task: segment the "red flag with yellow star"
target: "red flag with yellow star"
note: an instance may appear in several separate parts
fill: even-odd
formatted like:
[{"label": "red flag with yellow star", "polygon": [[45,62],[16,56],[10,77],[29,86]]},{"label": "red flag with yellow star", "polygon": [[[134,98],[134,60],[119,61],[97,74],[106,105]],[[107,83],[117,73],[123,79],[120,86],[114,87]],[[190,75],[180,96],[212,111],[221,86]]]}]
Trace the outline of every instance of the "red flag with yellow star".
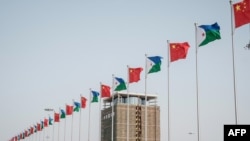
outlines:
[{"label": "red flag with yellow star", "polygon": [[129,70],[128,69],[129,73],[129,83],[138,82],[140,79],[140,73],[142,72],[143,68],[139,67],[137,68],[128,68]]},{"label": "red flag with yellow star", "polygon": [[104,97],[110,97],[111,93],[110,92],[111,87],[103,84],[101,84],[101,95],[102,99]]},{"label": "red flag with yellow star", "polygon": [[72,115],[73,111],[73,106],[69,105],[66,105],[66,115]]},{"label": "red flag with yellow star", "polygon": [[181,43],[170,43],[170,62],[176,61],[180,59],[185,59],[189,48],[190,47],[188,43],[189,42],[185,42]]},{"label": "red flag with yellow star", "polygon": [[235,28],[237,28],[243,25],[250,23],[250,0],[242,0],[244,1],[233,4],[234,17],[235,23]]},{"label": "red flag with yellow star", "polygon": [[86,108],[87,99],[85,97],[81,96],[81,108]]},{"label": "red flag with yellow star", "polygon": [[60,114],[58,113],[54,113],[54,122],[59,122],[60,120]]},{"label": "red flag with yellow star", "polygon": [[48,127],[48,119],[46,117],[44,120],[44,127]]}]

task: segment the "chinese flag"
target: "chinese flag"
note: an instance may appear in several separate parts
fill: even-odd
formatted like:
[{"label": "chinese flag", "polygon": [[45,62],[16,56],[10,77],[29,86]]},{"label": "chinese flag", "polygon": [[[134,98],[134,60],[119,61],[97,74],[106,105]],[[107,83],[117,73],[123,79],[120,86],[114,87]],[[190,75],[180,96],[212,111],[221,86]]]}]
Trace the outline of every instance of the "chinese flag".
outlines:
[{"label": "chinese flag", "polygon": [[242,0],[244,1],[233,4],[234,17],[235,21],[235,28],[237,28],[243,25],[250,23],[250,0]]},{"label": "chinese flag", "polygon": [[28,131],[26,129],[24,133],[25,137],[28,137]]},{"label": "chinese flag", "polygon": [[33,134],[34,132],[34,131],[33,127],[30,127],[30,134]]},{"label": "chinese flag", "polygon": [[189,48],[190,47],[188,43],[186,42],[182,42],[184,43],[170,43],[170,62],[176,61],[180,59],[185,59]]},{"label": "chinese flag", "polygon": [[60,120],[60,114],[58,113],[54,113],[54,122],[59,122]]},{"label": "chinese flag", "polygon": [[81,97],[81,108],[86,108],[86,104],[87,100],[85,97]]},{"label": "chinese flag", "polygon": [[101,95],[102,99],[104,97],[110,97],[111,93],[110,95],[110,88],[111,90],[110,86],[104,85],[102,83],[101,88]]},{"label": "chinese flag", "polygon": [[143,68],[139,67],[140,68],[129,68],[128,72],[129,70],[129,83],[138,82],[140,79],[140,73],[142,72]]},{"label": "chinese flag", "polygon": [[67,105],[66,106],[66,115],[72,115],[73,111],[73,106]]},{"label": "chinese flag", "polygon": [[41,124],[37,123],[37,131],[41,131]]},{"label": "chinese flag", "polygon": [[44,127],[48,127],[48,119],[45,118],[44,121]]}]

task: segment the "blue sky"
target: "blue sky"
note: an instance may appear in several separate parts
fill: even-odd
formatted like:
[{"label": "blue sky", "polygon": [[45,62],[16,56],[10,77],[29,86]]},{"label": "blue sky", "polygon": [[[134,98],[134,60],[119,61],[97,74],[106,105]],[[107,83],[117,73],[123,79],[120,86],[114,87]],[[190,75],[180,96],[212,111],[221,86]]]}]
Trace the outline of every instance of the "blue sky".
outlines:
[{"label": "blue sky", "polygon": [[[208,1],[202,0],[178,1],[174,0],[163,1],[143,0],[125,0],[61,1],[1,0],[0,5],[0,105],[1,116],[0,139],[7,140],[53,113],[45,112],[44,108],[54,108],[57,112],[61,108],[65,108],[65,104],[72,104],[72,100],[80,101],[80,95],[89,97],[89,89],[99,90],[100,82],[111,85],[112,81],[112,74],[118,77],[127,78],[127,65],[134,67],[145,67],[145,54],[152,56],[163,56],[161,72],[148,75],[147,88],[148,93],[158,94],[158,104],[161,108],[161,141],[167,141],[167,80],[170,80],[170,131],[171,141],[183,140],[190,141],[197,139],[196,116],[196,89],[195,56],[195,32],[194,23],[203,24],[212,24],[217,21],[221,28],[221,39],[199,48],[198,53],[198,66],[200,122],[200,136],[202,141],[223,141],[223,124],[234,124],[234,103],[231,31],[231,18],[229,0],[223,0],[219,1],[213,0]],[[250,51],[243,48],[249,41],[249,26],[245,25],[235,30],[234,41],[236,84],[236,90],[238,106],[238,118],[240,124],[250,124],[249,96],[250,70],[249,64],[250,56]],[[170,77],[167,79],[167,39],[171,42],[189,42],[190,48],[186,59],[171,63],[169,69]],[[98,121],[99,104],[91,104],[91,140],[98,140],[97,132],[99,128]],[[81,139],[87,140],[88,114],[88,108],[82,111]],[[141,82],[130,85],[130,91],[137,92],[144,92],[144,77],[145,73],[143,70]],[[79,112],[73,116],[74,122],[74,140],[78,139],[78,128]],[[67,131],[66,138],[70,139],[71,117],[67,117]],[[51,140],[52,126],[43,132],[50,137],[46,140]],[[42,138],[44,133],[40,133],[32,139]],[[195,134],[188,135],[189,131]],[[59,133],[64,133],[62,128]],[[56,130],[58,125],[54,125]]]}]

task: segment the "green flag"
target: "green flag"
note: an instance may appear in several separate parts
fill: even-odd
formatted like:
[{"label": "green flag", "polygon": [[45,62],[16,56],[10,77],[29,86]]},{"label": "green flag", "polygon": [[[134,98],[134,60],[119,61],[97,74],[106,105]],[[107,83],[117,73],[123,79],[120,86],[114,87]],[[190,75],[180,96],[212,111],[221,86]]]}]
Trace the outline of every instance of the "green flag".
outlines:
[{"label": "green flag", "polygon": [[60,118],[65,118],[66,116],[66,115],[65,111],[61,109],[61,113]]},{"label": "green flag", "polygon": [[114,83],[115,87],[114,91],[120,91],[128,89],[126,88],[126,84],[124,80],[121,78],[115,77],[114,79]]},{"label": "green flag", "polygon": [[147,72],[148,74],[153,73],[159,72],[161,69],[161,61],[162,57],[158,56],[154,56],[150,57],[147,57]]},{"label": "green flag", "polygon": [[75,108],[74,106],[74,111],[77,112],[79,112],[80,108],[80,103],[78,102],[74,102]]},{"label": "green flag", "polygon": [[197,42],[199,47],[202,46],[203,46],[215,40],[221,39],[220,32],[220,26],[216,23],[215,23],[211,25],[202,25],[198,26],[197,31]]},{"label": "green flag", "polygon": [[54,124],[53,123],[52,124],[53,120],[50,116],[49,118],[49,125],[50,125]]},{"label": "green flag", "polygon": [[95,91],[91,91],[92,95],[92,101],[90,102],[94,103],[99,101],[98,100],[99,92]]}]

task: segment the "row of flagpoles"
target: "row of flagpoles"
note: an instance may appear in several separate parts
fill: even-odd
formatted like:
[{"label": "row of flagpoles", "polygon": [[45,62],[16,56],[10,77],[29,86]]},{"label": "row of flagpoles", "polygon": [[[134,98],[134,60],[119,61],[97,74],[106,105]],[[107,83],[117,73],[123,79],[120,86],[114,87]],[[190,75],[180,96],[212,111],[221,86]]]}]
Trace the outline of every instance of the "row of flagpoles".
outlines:
[{"label": "row of flagpoles", "polygon": [[[81,109],[82,109],[86,108],[87,98],[82,96],[80,96],[80,102],[74,101],[73,100],[73,105],[66,104],[65,109],[65,110],[60,108],[58,113],[54,111],[54,119],[49,116],[48,118],[44,118],[44,120],[42,120],[24,130],[24,131],[13,137],[9,140],[14,141],[21,140],[27,138],[36,133],[43,130],[45,127],[49,127],[51,125],[55,126],[54,125],[54,123],[58,123],[58,138],[57,136],[58,141],[59,141],[59,128],[60,128],[59,124],[61,121],[61,119],[65,119],[68,116],[73,116],[74,111],[75,112],[79,112],[80,110],[80,119],[79,124],[81,124]],[[101,84],[100,85],[100,93],[91,89],[90,90],[90,100],[92,97],[91,103],[94,103],[99,102],[99,98],[111,97],[111,87],[107,85]],[[140,79],[140,75],[143,70],[143,68],[142,67],[132,68],[128,66],[128,85],[129,83],[138,82]],[[151,66],[148,72],[148,73],[152,73],[160,71],[161,61],[162,57],[158,56],[151,56],[153,57],[148,57],[149,64],[151,64]],[[116,77],[113,76],[113,92],[118,91],[126,90],[128,86],[122,78]],[[91,107],[90,109],[91,104],[89,104],[89,125],[88,130],[90,130],[90,117]],[[66,120],[64,120],[64,141],[65,141],[66,127],[65,129],[66,124]],[[73,117],[72,117],[71,132],[71,139],[72,141],[73,123]],[[53,135],[52,140],[54,140],[54,126],[53,129]],[[81,140],[80,137],[80,127],[79,130],[79,140]],[[88,133],[88,141],[90,141],[89,136],[90,136]],[[45,109],[49,111],[54,109]],[[113,116],[112,118],[112,125],[113,123]],[[113,134],[112,135],[112,141],[113,139]],[[112,128],[112,133],[113,133],[113,129]]]},{"label": "row of flagpoles", "polygon": [[[66,104],[65,110],[59,108],[59,112],[54,112],[54,119],[50,117],[44,119],[29,127],[20,133],[12,137],[9,141],[16,141],[21,140],[27,138],[36,133],[50,126],[53,126],[53,135],[52,140],[54,140],[54,124],[58,122],[58,135],[57,139],[59,140],[59,124],[62,119],[66,118],[66,115],[72,115],[71,136],[72,141],[73,123],[73,112],[80,112],[79,122],[81,126],[81,109],[87,108],[86,107],[87,98],[80,96],[80,102],[74,101],[72,105]],[[235,122],[236,125],[238,123],[237,112],[237,98],[235,84],[235,76],[234,53],[234,29],[238,28],[246,24],[250,23],[250,0],[244,0],[240,2],[233,4],[231,0],[230,1],[231,13],[232,47],[233,78],[234,88]],[[196,44],[196,81],[197,111],[197,140],[200,141],[199,126],[199,101],[198,78],[198,55],[198,48],[216,40],[221,39],[220,32],[220,26],[216,23],[209,25],[202,25],[198,26],[195,22]],[[143,70],[142,67],[132,68],[128,67],[128,79],[127,86],[123,78],[113,77],[112,92],[126,90],[129,94],[129,83],[138,82],[140,79],[140,75]],[[189,42],[175,43],[167,41],[168,51],[168,79],[169,77],[169,71],[170,63],[176,61],[180,59],[185,59],[187,55],[189,47]],[[146,84],[147,74],[148,74],[157,72],[161,70],[161,56],[154,56],[148,57],[146,54],[145,77],[145,99],[147,99],[147,82]],[[90,89],[90,100],[92,96],[92,100],[91,103],[98,102],[99,97],[102,98],[111,96],[111,87],[104,84],[100,84],[100,93],[96,91]],[[168,141],[170,141],[170,121],[169,114],[170,108],[169,89],[169,78],[168,80]],[[145,126],[145,141],[147,141],[147,126]],[[112,134],[111,141],[113,141],[113,115],[112,118]],[[145,122],[147,122],[147,110],[145,110]],[[89,109],[89,129],[90,127],[90,107]],[[65,135],[66,129],[64,125],[64,141],[65,141]],[[127,131],[127,141],[129,141],[129,134]],[[79,141],[81,140],[80,137],[80,127],[79,130]],[[90,134],[88,134],[88,141],[90,141]],[[127,112],[129,113],[129,109]],[[101,103],[100,106],[101,109]]]}]

